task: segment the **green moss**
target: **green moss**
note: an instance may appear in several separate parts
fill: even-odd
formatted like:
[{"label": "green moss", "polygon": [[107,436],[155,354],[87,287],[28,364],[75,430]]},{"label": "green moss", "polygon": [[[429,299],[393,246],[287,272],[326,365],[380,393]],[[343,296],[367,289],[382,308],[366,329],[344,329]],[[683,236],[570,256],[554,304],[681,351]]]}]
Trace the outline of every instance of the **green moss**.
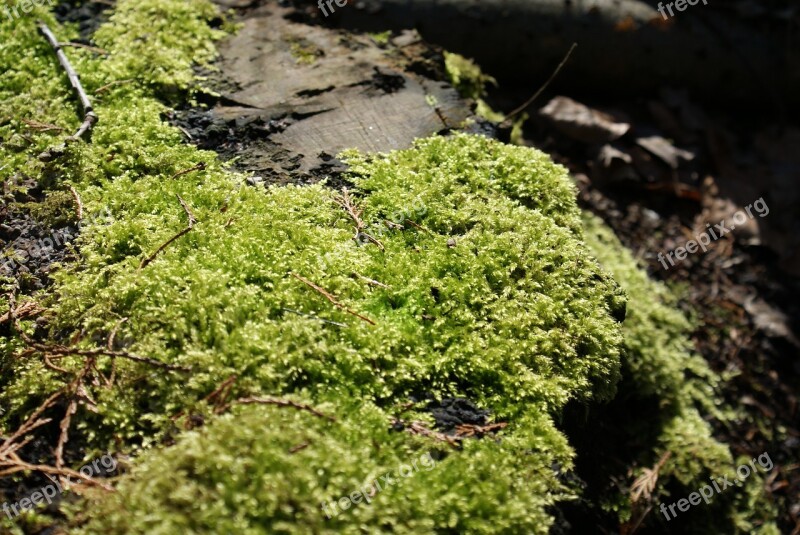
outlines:
[{"label": "green moss", "polygon": [[[304,412],[272,407],[246,408],[220,418],[201,431],[185,433],[175,447],[148,455],[118,486],[119,492],[86,504],[94,519],[81,533],[357,533],[387,531],[412,534],[439,531],[479,533],[546,533],[550,521],[544,509],[564,494],[549,464],[568,458],[568,447],[543,416],[533,416],[522,426],[525,430],[496,443],[492,441],[469,441],[461,452],[387,428],[385,412],[372,405],[350,404],[337,406],[325,405],[319,408],[343,417],[333,424]],[[360,498],[346,510],[331,504],[362,489],[369,489],[376,479],[380,485],[367,504]],[[386,485],[387,473],[395,483]]]},{"label": "green moss", "polygon": [[[664,285],[650,280],[632,255],[597,217],[584,213],[585,240],[588,247],[625,291],[628,299],[627,314],[623,327],[624,342],[623,373],[625,384],[634,390],[627,394],[630,403],[637,404],[649,399],[657,400],[658,413],[640,427],[642,434],[653,434],[656,439],[650,450],[642,450],[632,462],[641,466],[653,466],[666,451],[671,454],[661,470],[654,501],[672,502],[693,492],[707,483],[709,477],[730,473],[739,463],[734,463],[728,447],[715,439],[709,421],[715,419],[721,423],[729,422],[737,415],[729,408],[723,409],[718,396],[718,388],[721,380],[694,351],[690,336],[693,326],[677,308],[677,298]],[[774,527],[775,510],[767,501],[760,480],[753,478],[747,482],[744,490],[734,489],[728,494],[717,497],[712,505],[700,510],[693,532],[703,533],[709,530],[746,533],[757,526],[770,532]],[[629,505],[623,508],[623,518],[628,514]],[[666,522],[660,515],[655,515],[658,521]]]},{"label": "green moss", "polygon": [[54,191],[48,195],[44,201],[40,203],[29,203],[27,207],[34,218],[42,224],[48,227],[62,226],[68,223],[74,223],[78,222],[75,202],[70,192],[66,191]]},{"label": "green moss", "polygon": [[481,69],[474,61],[470,59],[455,53],[445,52],[444,54],[446,70],[452,84],[459,92],[462,96],[477,100],[487,95],[485,88],[487,84],[497,85],[496,79],[484,73]]},{"label": "green moss", "polygon": [[312,65],[322,53],[324,52],[311,42],[302,38],[291,38],[286,41],[290,44],[290,52],[298,64]]},{"label": "green moss", "polygon": [[[558,476],[571,469],[573,452],[554,424],[566,403],[608,400],[614,396],[621,364],[641,381],[642,394],[664,399],[674,424],[660,446],[680,450],[691,436],[693,449],[711,446],[698,461],[678,454],[670,472],[689,481],[724,455],[701,418],[713,381],[696,358],[673,361],[686,347],[684,321],[668,310],[632,298],[630,322],[620,325],[626,300],[613,278],[594,260],[584,240],[584,225],[567,172],[540,152],[466,135],[419,140],[413,148],[384,155],[345,154],[367,229],[381,245],[353,241],[353,224],[325,186],[271,188],[267,192],[244,186],[244,177],[227,172],[213,154],[182,144],[181,133],[160,120],[167,107],[159,99],[185,94],[192,87],[191,65],[211,60],[218,32],[208,27],[216,8],[202,0],[120,0],[111,18],[94,37],[110,56],[96,57],[82,49],[68,51],[89,92],[112,82],[121,82],[95,99],[99,119],[90,144],[72,143],[63,159],[44,167],[34,156],[55,142],[52,135],[32,133],[29,142],[18,136],[23,118],[54,123],[72,132],[79,124],[67,80],[30,19],[0,23],[0,61],[10,67],[0,84],[0,138],[23,140],[0,146],[2,159],[23,175],[56,177],[53,188],[75,185],[88,213],[110,213],[107,219],[87,221],[79,240],[81,261],[57,271],[52,290],[35,298],[50,309],[48,339],[60,343],[79,338],[81,347],[101,346],[118,324],[117,343],[132,353],[192,368],[190,373],[168,372],[124,359],[97,359],[98,374],[87,390],[99,407],[96,413],[81,408],[73,418],[72,441],[92,450],[132,451],[157,445],[177,432],[174,416],[180,412],[207,415],[208,427],[178,436],[176,445],[141,453],[117,493],[83,504],[93,517],[85,532],[194,532],[425,531],[546,533],[552,521],[547,508],[572,496]],[[390,421],[411,394],[468,397],[510,424],[496,440],[468,441],[462,451],[448,451],[436,467],[376,496],[376,503],[323,522],[319,501],[336,499],[416,456],[441,447],[430,440],[388,430]],[[19,359],[21,342],[13,337],[0,339],[2,379],[0,434],[4,434],[67,380],[30,355]],[[231,414],[216,417],[202,399],[235,373],[232,396],[267,394],[301,399],[339,417],[332,424],[293,409],[235,408]],[[186,200],[199,222],[142,270],[139,263],[187,225],[176,195]],[[632,269],[618,272],[597,252],[606,269],[626,285],[652,291]],[[336,296],[343,307],[372,320],[373,325],[335,306],[292,274],[309,279]],[[664,351],[652,353],[644,330],[665,328],[668,334],[654,334]],[[74,28],[62,28],[42,12],[61,40],[75,38]],[[74,357],[58,361],[67,370],[79,370],[84,360]],[[206,163],[205,171],[169,178],[199,162]],[[684,382],[688,368],[699,380]],[[104,386],[114,368],[114,388]],[[363,276],[386,286],[366,284]]]},{"label": "green moss", "polygon": [[387,30],[387,31],[375,33],[370,33],[369,35],[373,40],[377,44],[382,46],[388,44],[392,34],[392,30]]}]

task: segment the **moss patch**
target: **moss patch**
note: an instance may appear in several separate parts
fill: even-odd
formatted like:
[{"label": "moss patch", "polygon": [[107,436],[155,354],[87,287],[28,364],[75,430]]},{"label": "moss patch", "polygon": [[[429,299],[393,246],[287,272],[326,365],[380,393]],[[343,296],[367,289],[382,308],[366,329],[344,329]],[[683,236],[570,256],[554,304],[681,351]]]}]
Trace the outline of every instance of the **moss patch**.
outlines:
[{"label": "moss patch", "polygon": [[[218,14],[210,3],[199,0],[122,0],[94,40],[111,55],[99,58],[84,50],[69,50],[89,92],[118,81],[95,100],[99,119],[91,144],[74,143],[63,158],[45,166],[34,157],[58,139],[44,131],[22,137],[22,119],[54,123],[72,132],[79,123],[65,77],[30,19],[0,22],[0,60],[11,67],[0,81],[0,131],[4,173],[40,177],[62,196],[68,184],[80,193],[87,213],[109,213],[109,218],[86,223],[79,240],[81,261],[58,270],[51,291],[34,297],[50,310],[46,323],[23,323],[31,336],[86,348],[102,346],[115,329],[117,348],[192,369],[190,373],[168,372],[124,359],[99,358],[86,392],[97,403],[97,413],[81,406],[73,419],[73,439],[84,453],[109,450],[140,454],[115,495],[95,496],[77,507],[92,514],[85,533],[205,531],[278,532],[449,531],[483,533],[546,533],[553,520],[547,508],[574,495],[562,476],[571,469],[574,452],[554,423],[567,403],[612,400],[623,363],[640,381],[643,394],[657,397],[683,416],[664,429],[662,447],[704,454],[698,458],[678,455],[671,472],[689,482],[726,456],[723,448],[713,442],[699,411],[709,402],[709,376],[696,360],[675,361],[686,348],[683,320],[670,311],[633,300],[632,320],[623,326],[625,297],[609,273],[598,264],[584,241],[584,226],[567,173],[540,152],[467,135],[420,140],[413,148],[384,155],[346,154],[365,226],[354,241],[354,223],[324,185],[256,190],[222,167],[215,155],[182,144],[180,132],[162,122],[163,100],[187,94],[192,82],[191,65],[210,60],[218,33],[207,24]],[[390,430],[390,422],[410,396],[423,393],[470,398],[510,425],[496,439],[470,440],[457,452],[426,439]],[[46,367],[39,355],[22,355],[18,337],[0,338],[1,434],[13,429],[40,401],[69,382],[84,360],[72,356],[58,361],[68,375]],[[372,506],[355,507],[326,521],[320,503],[349,494],[370,480],[434,450],[438,465],[376,495]],[[238,407],[218,417],[203,400],[231,375],[237,376],[230,396],[278,395],[313,404],[338,418],[334,424],[293,409]],[[186,201],[199,222],[142,270],[139,263],[187,225],[177,195]],[[668,325],[663,352],[652,353],[645,331]],[[617,270],[598,252],[606,268],[628,284],[649,290],[639,275]],[[178,434],[182,414],[209,419],[205,428]],[[326,289],[342,307],[336,307],[302,279]],[[51,24],[62,41],[72,38],[76,31]],[[202,162],[204,171],[173,176]],[[700,380],[685,383],[687,368]],[[423,418],[416,410],[403,418]]]}]

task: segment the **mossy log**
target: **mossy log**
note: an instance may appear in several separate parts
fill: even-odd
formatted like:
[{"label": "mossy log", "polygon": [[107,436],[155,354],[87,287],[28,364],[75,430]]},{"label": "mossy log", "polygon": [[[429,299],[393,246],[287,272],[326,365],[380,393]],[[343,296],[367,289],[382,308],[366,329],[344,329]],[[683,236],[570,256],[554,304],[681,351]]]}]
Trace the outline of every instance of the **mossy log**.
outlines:
[{"label": "mossy log", "polygon": [[225,84],[219,91],[223,99],[211,110],[215,120],[223,120],[240,138],[248,135],[242,125],[267,124],[264,143],[237,144],[235,154],[245,167],[271,182],[297,181],[297,173],[323,176],[333,165],[332,158],[347,147],[368,151],[386,151],[408,147],[414,139],[460,126],[471,115],[470,106],[445,80],[442,56],[417,37],[409,36],[396,44],[370,35],[359,35],[293,21],[294,10],[269,3],[247,13],[239,31],[220,46],[220,76]]}]

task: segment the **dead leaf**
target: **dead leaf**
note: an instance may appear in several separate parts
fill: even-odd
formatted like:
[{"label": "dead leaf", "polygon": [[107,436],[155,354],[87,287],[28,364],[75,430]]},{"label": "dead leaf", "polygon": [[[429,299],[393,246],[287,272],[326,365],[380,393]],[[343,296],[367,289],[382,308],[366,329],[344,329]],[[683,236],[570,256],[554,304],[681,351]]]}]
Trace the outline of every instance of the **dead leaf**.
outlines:
[{"label": "dead leaf", "polygon": [[612,116],[591,108],[566,97],[559,96],[554,98],[540,110],[540,114],[549,120],[557,130],[573,139],[587,143],[606,143],[614,140],[622,136],[630,130],[630,123],[616,122]]},{"label": "dead leaf", "polygon": [[636,139],[636,143],[643,148],[666,163],[673,169],[677,169],[679,165],[679,159],[690,161],[695,157],[694,153],[675,147],[671,142],[660,136],[655,135],[653,136],[641,137]]}]

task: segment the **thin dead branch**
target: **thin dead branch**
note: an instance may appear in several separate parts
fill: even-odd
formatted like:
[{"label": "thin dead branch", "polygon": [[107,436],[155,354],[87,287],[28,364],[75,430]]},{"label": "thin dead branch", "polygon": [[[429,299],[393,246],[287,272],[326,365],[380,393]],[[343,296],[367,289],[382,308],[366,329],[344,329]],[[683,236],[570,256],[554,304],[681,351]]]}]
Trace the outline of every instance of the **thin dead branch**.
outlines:
[{"label": "thin dead branch", "polygon": [[[55,344],[46,344],[38,342],[29,337],[20,326],[14,295],[9,292],[9,312],[3,317],[8,317],[21,340],[32,350],[36,351],[48,356],[48,358],[57,360],[71,356],[94,358],[102,356],[125,359],[173,371],[192,371],[188,368],[169,364],[147,357],[143,357],[123,351],[114,351],[102,348],[88,349],[82,349]],[[25,305],[19,308],[23,309]]]},{"label": "thin dead branch", "polygon": [[306,448],[310,445],[310,442],[303,442],[291,448],[290,447],[289,453],[292,454],[296,453]]},{"label": "thin dead branch", "polygon": [[109,335],[107,339],[107,349],[112,352],[115,341],[116,336],[120,327],[130,319],[125,317],[119,320],[115,325]]},{"label": "thin dead branch", "polygon": [[180,196],[176,194],[178,199],[188,218],[188,222],[187,227],[182,230],[168,240],[163,244],[151,255],[142,261],[139,267],[140,270],[150,264],[158,255],[160,253],[173,242],[192,230],[197,221],[195,217],[184,200]]},{"label": "thin dead branch", "polygon": [[[92,127],[97,122],[98,117],[94,112],[91,102],[81,83],[77,74],[66,55],[62,49],[62,45],[57,39],[53,33],[45,23],[38,21],[39,30],[54,50],[61,66],[67,74],[71,85],[76,92],[81,104],[84,115],[84,120],[76,133],[66,139],[65,143],[71,141],[76,141],[82,138],[91,131]],[[63,152],[65,144],[57,147],[44,152],[39,157],[44,161],[49,161]]]},{"label": "thin dead branch", "polygon": [[235,402],[241,404],[258,404],[275,405],[281,407],[290,407],[308,412],[320,418],[330,420],[328,421],[336,422],[336,418],[332,416],[323,413],[314,408],[309,405],[285,399],[268,397],[249,397],[239,399]]},{"label": "thin dead branch", "polygon": [[229,396],[234,384],[238,378],[238,375],[233,374],[224,381],[213,391],[203,399],[203,401],[210,402],[214,401],[214,410],[215,414],[220,414],[224,409],[227,404],[227,399]]},{"label": "thin dead branch", "polygon": [[[13,311],[13,319],[20,320],[35,316],[45,311],[46,310],[33,301],[28,301]],[[12,317],[12,310],[0,315],[0,324],[8,322]]]},{"label": "thin dead branch", "polygon": [[30,129],[42,132],[51,131],[57,131],[59,132],[65,130],[61,127],[53,124],[48,123],[44,123],[37,121],[25,119],[21,119]]},{"label": "thin dead branch", "polygon": [[462,440],[466,438],[475,437],[480,438],[487,434],[496,432],[506,428],[508,424],[505,422],[500,422],[482,426],[471,424],[463,424],[456,427],[454,435],[448,434],[432,430],[421,422],[415,421],[408,423],[396,418],[392,418],[391,425],[395,427],[401,427],[406,431],[412,434],[428,437],[441,442],[446,442],[452,446],[458,448]]},{"label": "thin dead branch", "polygon": [[322,295],[331,303],[338,308],[372,325],[377,325],[374,321],[344,306],[331,294],[323,288],[315,284],[309,280],[295,273],[289,273],[294,277],[313,289]]},{"label": "thin dead branch", "polygon": [[431,231],[409,219],[406,219],[405,222],[409,224],[413,227],[417,229],[426,233],[431,233]]},{"label": "thin dead branch", "polygon": [[299,315],[305,317],[312,318],[318,320],[322,322],[340,327],[347,327],[347,325],[342,323],[329,320],[320,317],[315,315],[302,312],[294,309],[283,307],[282,310]]},{"label": "thin dead branch", "polygon": [[464,424],[456,426],[455,435],[460,438],[475,437],[482,437],[487,434],[496,432],[508,427],[508,422],[499,422],[497,423],[490,424],[482,426],[471,424]]},{"label": "thin dead branch", "polygon": [[191,368],[168,364],[148,357],[144,357],[122,351],[110,351],[102,348],[85,350],[63,346],[39,344],[33,346],[37,351],[46,352],[56,359],[62,359],[70,356],[93,357],[103,356],[115,358],[120,358],[172,371],[190,372]]},{"label": "thin dead branch", "polygon": [[111,88],[119,85],[123,85],[134,81],[134,79],[127,79],[123,80],[113,81],[109,83],[102,86],[93,92],[96,96],[106,91]]},{"label": "thin dead branch", "polygon": [[509,121],[514,116],[523,111],[535,101],[550,84],[564,67],[577,45],[577,43],[573,43],[565,56],[547,81],[541,86],[537,92],[524,103],[505,116],[503,122]]},{"label": "thin dead branch", "polygon": [[391,420],[391,425],[395,427],[401,427],[406,431],[412,434],[423,436],[439,441],[448,443],[452,447],[457,448],[461,447],[459,443],[461,439],[447,434],[431,430],[422,423],[417,421],[407,423],[395,418]]},{"label": "thin dead branch", "polygon": [[109,55],[109,52],[101,48],[75,42],[63,42],[59,44],[63,47],[69,47],[80,48],[85,49],[100,55]]},{"label": "thin dead branch", "polygon": [[195,165],[191,167],[178,172],[171,176],[171,179],[174,179],[183,175],[190,173],[194,171],[201,171],[206,169],[206,162],[200,162]]},{"label": "thin dead branch", "polygon": [[386,289],[390,289],[390,286],[370,278],[366,277],[355,272],[353,272],[352,275],[357,278],[365,282],[369,285]]}]

